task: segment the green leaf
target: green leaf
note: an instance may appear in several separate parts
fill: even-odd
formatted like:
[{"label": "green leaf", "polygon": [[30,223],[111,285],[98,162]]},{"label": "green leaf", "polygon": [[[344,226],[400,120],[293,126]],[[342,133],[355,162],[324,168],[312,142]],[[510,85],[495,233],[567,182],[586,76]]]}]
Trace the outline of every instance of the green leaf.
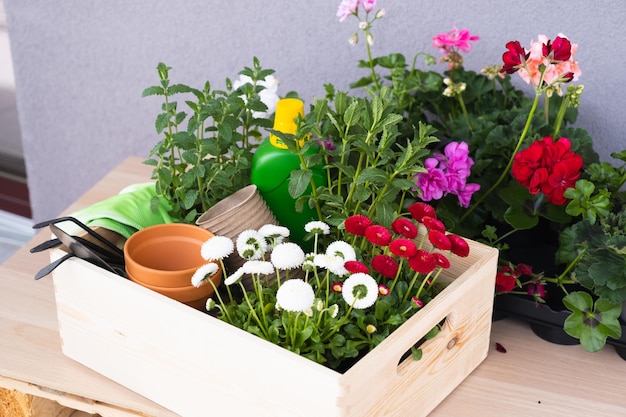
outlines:
[{"label": "green leaf", "polygon": [[611,303],[606,300],[600,299],[594,302],[591,296],[584,292],[579,291],[568,294],[563,300],[565,306],[572,311],[571,315],[567,317],[564,323],[564,331],[571,336],[579,339],[584,349],[591,352],[595,352],[605,347],[607,337],[619,339],[621,336],[621,326],[618,318],[621,310],[621,303]]},{"label": "green leaf", "polygon": [[362,170],[356,180],[357,184],[369,183],[377,185],[384,185],[387,181],[386,177],[386,173],[382,170],[377,168],[367,168]]},{"label": "green leaf", "polygon": [[288,189],[290,196],[295,199],[299,197],[304,194],[307,188],[309,187],[312,176],[312,172],[309,168],[309,170],[295,170],[291,171]]},{"label": "green leaf", "polygon": [[142,97],[145,97],[155,95],[164,95],[164,89],[160,86],[152,86],[143,90],[142,95]]}]

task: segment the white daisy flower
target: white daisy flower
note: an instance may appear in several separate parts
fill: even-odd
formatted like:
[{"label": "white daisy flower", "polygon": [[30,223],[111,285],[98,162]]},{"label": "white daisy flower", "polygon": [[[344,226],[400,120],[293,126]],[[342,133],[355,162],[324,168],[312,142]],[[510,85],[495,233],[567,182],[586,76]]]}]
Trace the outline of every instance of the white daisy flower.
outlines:
[{"label": "white daisy flower", "polygon": [[217,264],[213,262],[204,265],[198,268],[194,273],[191,278],[191,284],[196,287],[198,287],[203,284],[206,280],[212,276],[217,272],[219,268]]},{"label": "white daisy flower", "polygon": [[268,261],[251,260],[245,262],[241,267],[243,273],[251,274],[256,275],[258,274],[267,275],[274,273],[274,267],[272,263]]},{"label": "white daisy flower", "polygon": [[354,249],[351,245],[344,241],[335,241],[328,245],[326,252],[326,254],[331,255],[342,257],[344,261],[356,260],[356,254]]},{"label": "white daisy flower", "polygon": [[202,244],[201,251],[201,256],[206,260],[220,260],[225,258],[232,254],[234,250],[234,245],[233,241],[229,238],[225,236],[214,236]]},{"label": "white daisy flower", "polygon": [[330,227],[327,223],[320,221],[310,221],[312,222],[308,222],[305,226],[305,231],[311,233],[318,234],[322,234],[326,235],[330,234]]},{"label": "white daisy flower", "polygon": [[283,242],[285,238],[289,237],[290,231],[287,227],[271,224],[266,224],[257,231],[274,247]]},{"label": "white daisy flower", "polygon": [[271,260],[275,267],[280,270],[287,270],[294,269],[302,265],[305,259],[305,255],[302,249],[296,244],[291,242],[287,242],[276,246],[271,254]]},{"label": "white daisy flower", "polygon": [[344,267],[345,261],[343,257],[334,255],[326,254],[316,254],[313,260],[314,265],[317,267],[326,269],[332,273],[339,276],[345,276],[350,272]]},{"label": "white daisy flower", "polygon": [[224,284],[228,286],[235,284],[239,282],[243,276],[244,272],[243,267],[240,267],[232,274],[224,280]]},{"label": "white daisy flower", "polygon": [[356,273],[349,276],[343,283],[342,294],[346,303],[357,309],[364,309],[373,305],[378,297],[378,285],[372,276],[365,273]]},{"label": "white daisy flower", "polygon": [[302,267],[303,271],[308,272],[306,271],[310,272],[314,271],[316,266],[314,262],[315,254],[316,253],[307,253],[302,264]]},{"label": "white daisy flower", "polygon": [[264,252],[256,246],[252,245],[241,245],[237,247],[237,249],[239,254],[241,258],[248,260],[258,260],[262,258]]},{"label": "white daisy flower", "polygon": [[285,311],[298,312],[303,312],[310,309],[313,305],[314,301],[314,291],[311,285],[300,279],[291,279],[286,281],[281,285],[276,293],[277,307]]},{"label": "white daisy flower", "polygon": [[243,257],[242,253],[250,249],[251,246],[256,252],[266,253],[267,247],[267,242],[262,234],[255,230],[248,229],[240,233],[236,241],[236,247],[239,254]]}]

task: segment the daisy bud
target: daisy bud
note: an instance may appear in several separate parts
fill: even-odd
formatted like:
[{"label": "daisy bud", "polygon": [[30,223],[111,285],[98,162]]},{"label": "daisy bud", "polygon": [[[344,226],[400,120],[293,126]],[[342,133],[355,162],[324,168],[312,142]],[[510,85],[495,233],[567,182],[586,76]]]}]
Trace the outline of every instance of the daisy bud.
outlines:
[{"label": "daisy bud", "polygon": [[415,296],[413,296],[411,300],[415,305],[418,308],[420,308],[424,306],[424,304],[422,300]]},{"label": "daisy bud", "polygon": [[377,328],[372,324],[368,324],[366,327],[366,331],[370,334],[372,334],[376,332],[377,330]]},{"label": "daisy bud", "polygon": [[215,301],[211,298],[208,298],[206,302],[206,309],[207,311],[211,311],[216,305]]},{"label": "daisy bud", "polygon": [[336,318],[338,314],[339,308],[337,304],[334,304],[328,308],[328,312],[330,317],[332,318]]}]

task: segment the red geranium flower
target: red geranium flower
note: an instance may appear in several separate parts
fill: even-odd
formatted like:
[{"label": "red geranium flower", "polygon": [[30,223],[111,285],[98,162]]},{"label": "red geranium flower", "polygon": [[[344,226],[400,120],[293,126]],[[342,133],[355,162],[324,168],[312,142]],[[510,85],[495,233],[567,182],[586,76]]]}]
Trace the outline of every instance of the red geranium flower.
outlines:
[{"label": "red geranium flower", "polygon": [[418,231],[417,227],[412,221],[408,219],[403,217],[399,217],[393,221],[391,227],[394,232],[403,236],[410,239],[414,239],[417,235]]},{"label": "red geranium flower", "polygon": [[531,194],[537,194],[541,191],[546,195],[548,202],[557,205],[563,205],[568,200],[563,197],[564,190],[575,186],[575,182],[579,178],[583,163],[582,157],[571,150],[569,138],[561,138],[554,142],[552,137],[545,137],[541,140],[533,142],[530,146],[515,155],[511,171],[513,177],[522,185],[528,189]]},{"label": "red geranium flower", "polygon": [[505,72],[509,74],[512,74],[518,71],[521,67],[524,61],[530,56],[530,52],[526,52],[526,51],[521,45],[519,41],[511,41],[506,44],[507,52],[504,53],[502,57],[504,63],[502,68],[499,72]]},{"label": "red geranium flower", "polygon": [[515,287],[516,283],[516,277],[511,269],[507,266],[504,266],[501,271],[497,272],[496,277],[496,292],[508,292],[512,291]]},{"label": "red geranium flower", "polygon": [[567,61],[571,56],[571,42],[566,38],[561,37],[557,35],[553,42],[549,40],[546,44],[543,44],[542,49],[542,55],[549,58],[553,61]]},{"label": "red geranium flower", "polygon": [[439,220],[435,218],[427,216],[424,216],[421,221],[427,229],[432,230],[437,230],[441,232],[445,232],[446,230],[445,225]]},{"label": "red geranium flower", "polygon": [[430,252],[418,248],[417,254],[413,257],[408,259],[408,263],[411,268],[416,272],[425,274],[429,273],[433,271],[437,265],[436,259],[432,256]]},{"label": "red geranium flower", "polygon": [[372,243],[376,245],[383,246],[387,246],[390,242],[392,238],[392,235],[390,231],[384,227],[379,225],[370,225],[365,230],[365,237]]},{"label": "red geranium flower", "polygon": [[344,267],[348,272],[353,273],[369,273],[369,269],[366,265],[359,261],[353,260],[349,260],[344,263]]},{"label": "red geranium flower", "polygon": [[451,252],[460,257],[468,257],[470,250],[467,241],[460,236],[452,234],[448,234],[447,236],[451,243]]},{"label": "red geranium flower", "polygon": [[449,238],[442,232],[438,230],[430,230],[428,233],[428,238],[432,245],[438,249],[446,251],[451,249],[452,245]]},{"label": "red geranium flower", "polygon": [[399,238],[392,241],[389,245],[389,249],[394,255],[405,258],[409,258],[413,256],[417,253],[417,248],[415,244],[412,240],[403,238]]},{"label": "red geranium flower", "polygon": [[392,279],[396,277],[399,267],[398,263],[394,259],[387,255],[381,254],[375,255],[372,259],[372,268],[377,272],[384,276],[384,277]]},{"label": "red geranium flower", "polygon": [[429,204],[422,202],[418,202],[411,204],[408,208],[409,213],[411,214],[412,218],[419,222],[422,222],[422,218],[425,216],[436,218],[436,212],[433,206]]},{"label": "red geranium flower", "polygon": [[345,227],[348,232],[355,235],[362,236],[365,234],[365,229],[374,223],[367,217],[363,215],[358,214],[348,217],[345,221]]},{"label": "red geranium flower", "polygon": [[515,270],[518,275],[516,276],[527,275],[531,275],[533,274],[532,267],[526,264],[521,263],[516,266]]}]

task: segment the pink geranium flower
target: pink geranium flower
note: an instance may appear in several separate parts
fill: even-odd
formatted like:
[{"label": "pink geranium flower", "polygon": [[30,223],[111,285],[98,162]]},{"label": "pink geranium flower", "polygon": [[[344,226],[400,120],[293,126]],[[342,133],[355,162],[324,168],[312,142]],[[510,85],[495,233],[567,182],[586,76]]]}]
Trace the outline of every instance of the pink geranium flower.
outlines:
[{"label": "pink geranium flower", "polygon": [[[573,59],[579,45],[573,44],[563,35],[559,34],[553,41],[549,40],[545,35],[539,35],[537,41],[531,41],[531,47],[524,66],[518,72],[521,78],[527,83],[537,87],[547,86],[575,80],[582,74],[577,62]],[[560,88],[557,90],[560,95]]]},{"label": "pink geranium flower", "polygon": [[432,41],[434,47],[439,48],[442,54],[447,54],[455,50],[466,52],[470,52],[472,48],[471,42],[479,40],[479,36],[471,35],[468,29],[463,29],[459,30],[455,26],[452,30],[444,33],[441,33],[435,36]]},{"label": "pink geranium flower", "polygon": [[336,16],[340,18],[340,22],[342,22],[350,16],[350,15],[357,14],[359,4],[359,0],[342,0],[340,4]]}]

